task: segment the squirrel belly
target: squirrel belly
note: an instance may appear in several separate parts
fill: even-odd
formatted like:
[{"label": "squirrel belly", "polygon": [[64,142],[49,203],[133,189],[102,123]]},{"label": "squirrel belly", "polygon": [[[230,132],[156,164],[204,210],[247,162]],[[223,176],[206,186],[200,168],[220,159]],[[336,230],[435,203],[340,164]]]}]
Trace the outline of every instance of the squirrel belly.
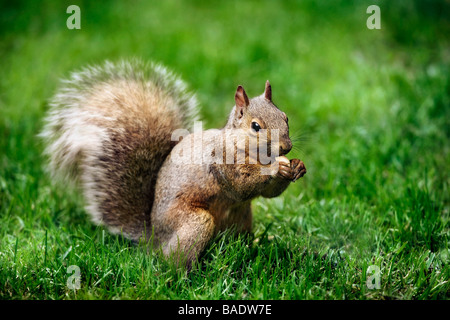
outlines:
[{"label": "squirrel belly", "polygon": [[[41,134],[46,143],[45,153],[49,159],[49,169],[53,177],[74,183],[84,195],[87,211],[95,223],[104,225],[113,233],[121,234],[135,241],[150,240],[168,256],[175,254],[178,262],[189,266],[202,252],[213,235],[232,226],[239,232],[250,232],[252,223],[251,200],[256,197],[277,197],[291,184],[307,172],[303,162],[298,159],[289,160],[284,156],[292,149],[287,116],[272,101],[272,88],[267,80],[263,95],[249,99],[244,89],[239,85],[234,96],[235,103],[224,128],[191,133],[198,113],[196,98],[179,78],[160,65],[143,63],[137,60],[132,62],[106,63],[99,67],[89,67],[73,74],[63,84],[51,102],[44,129]],[[256,141],[258,148],[270,149],[269,156],[265,158],[250,152]],[[178,130],[189,132],[178,142]],[[231,136],[232,143],[226,143]]]}]

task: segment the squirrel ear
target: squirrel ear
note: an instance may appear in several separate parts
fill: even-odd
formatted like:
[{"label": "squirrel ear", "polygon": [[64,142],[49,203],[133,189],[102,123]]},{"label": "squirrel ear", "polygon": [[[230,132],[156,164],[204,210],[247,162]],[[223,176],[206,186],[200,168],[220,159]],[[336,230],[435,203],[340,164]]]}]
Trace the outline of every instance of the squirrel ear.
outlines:
[{"label": "squirrel ear", "polygon": [[264,95],[267,100],[272,101],[272,93],[271,86],[269,82],[269,80],[267,80],[265,86],[265,90]]},{"label": "squirrel ear", "polygon": [[235,95],[236,109],[237,114],[240,119],[243,116],[244,108],[248,107],[249,103],[249,100],[246,93],[244,89],[240,84],[237,88]]}]

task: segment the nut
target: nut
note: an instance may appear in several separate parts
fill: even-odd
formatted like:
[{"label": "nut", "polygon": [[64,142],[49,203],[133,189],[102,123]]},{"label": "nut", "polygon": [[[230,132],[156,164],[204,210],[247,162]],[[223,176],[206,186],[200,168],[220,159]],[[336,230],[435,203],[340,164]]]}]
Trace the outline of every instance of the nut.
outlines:
[{"label": "nut", "polygon": [[288,166],[290,166],[290,162],[288,158],[284,156],[279,156],[275,158],[278,162],[283,163],[284,163]]}]

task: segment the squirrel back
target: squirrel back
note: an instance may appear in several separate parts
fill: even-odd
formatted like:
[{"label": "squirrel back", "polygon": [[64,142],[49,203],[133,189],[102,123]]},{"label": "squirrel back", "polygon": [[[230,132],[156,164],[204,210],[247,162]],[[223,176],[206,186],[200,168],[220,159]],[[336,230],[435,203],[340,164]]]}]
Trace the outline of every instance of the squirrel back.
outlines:
[{"label": "squirrel back", "polygon": [[121,234],[136,241],[145,233],[150,233],[150,216],[154,198],[156,180],[160,168],[176,143],[170,139],[173,131],[179,128],[190,129],[197,117],[197,101],[194,95],[188,92],[185,83],[159,64],[147,64],[137,60],[132,62],[106,63],[99,67],[88,67],[72,74],[68,80],[63,81],[61,87],[50,103],[50,109],[45,121],[45,126],[41,135],[46,141],[45,153],[49,158],[49,168],[53,177],[61,179],[66,182],[74,182],[83,192],[86,204],[86,209],[95,223],[106,225],[111,232]]}]

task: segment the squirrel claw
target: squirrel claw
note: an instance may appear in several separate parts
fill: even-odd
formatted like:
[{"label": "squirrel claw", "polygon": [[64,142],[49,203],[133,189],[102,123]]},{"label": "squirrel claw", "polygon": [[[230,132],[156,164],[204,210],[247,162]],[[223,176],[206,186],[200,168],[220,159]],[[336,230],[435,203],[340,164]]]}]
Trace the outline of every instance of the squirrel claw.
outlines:
[{"label": "squirrel claw", "polygon": [[292,182],[294,182],[305,175],[307,171],[303,161],[302,161],[298,159],[295,159],[291,160],[291,168],[293,172],[293,175]]},{"label": "squirrel claw", "polygon": [[287,163],[281,162],[279,162],[279,166],[277,174],[281,177],[288,180],[292,180],[294,176],[293,173],[291,166]]}]

